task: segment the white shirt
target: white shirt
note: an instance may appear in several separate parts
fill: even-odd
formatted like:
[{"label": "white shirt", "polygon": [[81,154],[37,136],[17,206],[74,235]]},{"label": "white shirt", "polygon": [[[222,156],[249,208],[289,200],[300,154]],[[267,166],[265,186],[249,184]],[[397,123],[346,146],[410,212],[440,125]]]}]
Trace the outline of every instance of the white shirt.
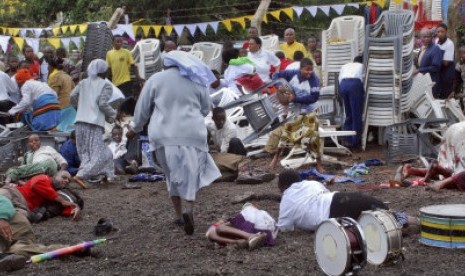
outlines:
[{"label": "white shirt", "polygon": [[40,70],[41,76],[40,81],[43,82],[47,83],[48,81],[49,70],[48,69],[48,63],[44,58],[40,66]]},{"label": "white shirt", "polygon": [[339,82],[340,82],[344,79],[355,78],[359,78],[362,82],[363,84],[363,64],[356,62],[352,62],[346,64],[341,67],[339,75]]},{"label": "white shirt", "polygon": [[108,146],[111,151],[113,155],[113,159],[117,159],[123,157],[123,155],[127,153],[126,144],[123,140],[119,143],[112,141]]},{"label": "white shirt", "polygon": [[280,66],[280,59],[271,52],[267,50],[261,49],[254,53],[250,52],[248,54],[248,58],[254,62],[256,70],[263,82],[270,82],[271,78],[269,77],[270,73],[270,70],[271,66],[276,67]]},{"label": "white shirt", "polygon": [[300,61],[296,61],[288,65],[285,69],[286,70],[299,70],[300,68]]},{"label": "white shirt", "polygon": [[304,180],[293,184],[283,193],[280,205],[279,216],[277,227],[282,231],[293,231],[295,227],[307,230],[315,230],[321,222],[329,218],[330,208],[333,196],[336,193],[329,191],[322,183],[315,181],[308,181]]},{"label": "white shirt", "polygon": [[229,145],[231,138],[236,138],[237,136],[237,130],[236,125],[227,119],[226,120],[223,127],[224,128],[218,129],[213,121],[208,121],[207,124],[207,128],[210,133],[212,137],[213,142],[215,146],[219,146],[221,152],[227,152],[229,147]]},{"label": "white shirt", "polygon": [[16,83],[5,73],[0,71],[0,101],[10,100],[14,102],[15,103],[17,103],[19,98],[20,98],[19,89]]},{"label": "white shirt", "polygon": [[44,161],[51,160],[55,161],[58,165],[67,164],[67,162],[60,153],[57,152],[53,147],[47,146],[41,146],[39,149],[34,152],[27,152],[26,157],[25,155],[26,160],[26,164],[33,164]]},{"label": "white shirt", "polygon": [[437,46],[438,45],[440,49],[444,51],[443,60],[444,61],[454,61],[454,53],[455,49],[454,44],[451,40],[452,39],[447,38],[445,42],[442,45],[437,42]]},{"label": "white shirt", "polygon": [[241,91],[238,88],[235,81],[238,77],[239,78],[244,75],[252,74],[255,72],[255,68],[253,65],[249,64],[243,64],[241,65],[229,65],[224,72],[224,80],[226,84],[226,86],[232,90],[236,95],[241,96],[243,95]]},{"label": "white shirt", "polygon": [[26,110],[32,106],[35,100],[39,98],[42,94],[52,94],[56,96],[56,92],[45,83],[33,80],[27,80],[21,88],[22,98],[20,102],[9,110],[9,114],[14,115],[22,112]]}]

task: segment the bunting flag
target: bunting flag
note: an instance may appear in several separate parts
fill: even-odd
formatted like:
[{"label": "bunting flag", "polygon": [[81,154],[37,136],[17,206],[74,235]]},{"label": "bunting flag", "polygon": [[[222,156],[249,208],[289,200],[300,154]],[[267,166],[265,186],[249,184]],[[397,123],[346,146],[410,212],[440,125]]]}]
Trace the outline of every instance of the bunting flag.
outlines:
[{"label": "bunting flag", "polygon": [[315,17],[317,12],[317,6],[308,6],[304,8],[307,9],[313,17]]},{"label": "bunting flag", "polygon": [[81,37],[71,37],[71,42],[73,42],[76,46],[77,47],[79,48],[81,44]]},{"label": "bunting flag", "polygon": [[150,25],[140,25],[141,28],[143,33],[144,37],[148,37],[149,35],[149,34],[151,27]]},{"label": "bunting flag", "polygon": [[62,38],[61,41],[64,47],[67,51],[69,51],[69,47],[71,40],[71,38]]},{"label": "bunting flag", "polygon": [[173,25],[173,27],[178,36],[181,36],[184,29],[185,25],[180,24],[177,24]]},{"label": "bunting flag", "polygon": [[267,24],[268,23],[268,19],[266,13],[263,17],[263,23]]},{"label": "bunting flag", "polygon": [[61,39],[59,38],[47,38],[48,43],[54,47],[56,49],[60,47],[61,45]]},{"label": "bunting flag", "polygon": [[9,34],[12,36],[18,36],[18,35],[20,31],[20,29],[18,28],[9,28],[7,29]]},{"label": "bunting flag", "polygon": [[85,32],[86,32],[88,25],[89,24],[85,23],[83,24],[79,24],[78,27],[81,34]]},{"label": "bunting flag", "polygon": [[52,33],[54,36],[58,36],[58,35],[60,31],[60,27],[56,27],[58,28],[54,28],[52,29]]},{"label": "bunting flag", "polygon": [[340,5],[331,5],[331,8],[339,15],[341,15],[344,11],[346,5],[342,4],[338,4]]},{"label": "bunting flag", "polygon": [[32,47],[32,48],[35,53],[39,52],[40,40],[39,38],[25,38],[26,43],[31,47]]},{"label": "bunting flag", "polygon": [[280,18],[281,10],[278,10],[274,11],[268,13],[273,16],[276,20],[280,21]]},{"label": "bunting flag", "polygon": [[17,44],[18,48],[22,50],[24,46],[24,38],[18,37],[12,37],[15,43]]},{"label": "bunting flag", "polygon": [[300,17],[303,11],[303,7],[297,6],[293,7],[293,8],[297,16],[297,18],[301,18]]},{"label": "bunting flag", "polygon": [[19,32],[19,36],[24,37],[26,36],[28,29],[25,29],[21,28]]},{"label": "bunting flag", "polygon": [[66,34],[67,30],[68,32],[69,27],[66,25],[65,25],[61,27],[61,30],[62,34]]},{"label": "bunting flag", "polygon": [[240,24],[243,29],[247,28],[246,27],[245,17],[238,17],[236,18],[231,18],[231,21],[235,22]]},{"label": "bunting flag", "polygon": [[76,25],[70,25],[69,28],[71,33],[74,34],[75,34],[78,27],[78,25],[74,24]]},{"label": "bunting flag", "polygon": [[37,38],[40,37],[41,34],[43,30],[42,28],[36,28],[32,29],[34,33]]},{"label": "bunting flag", "polygon": [[288,16],[289,19],[293,20],[293,16],[294,12],[292,7],[290,7],[288,8],[282,9],[281,11]]},{"label": "bunting flag", "polygon": [[206,30],[208,26],[208,23],[200,23],[198,24],[197,25],[197,26],[201,32],[205,35],[206,35]]},{"label": "bunting flag", "polygon": [[160,33],[162,29],[162,26],[160,25],[152,25],[152,29],[153,29],[155,33],[155,37],[159,37]]},{"label": "bunting flag", "polygon": [[2,48],[3,52],[6,52],[8,48],[9,41],[11,37],[10,36],[6,36],[0,35],[0,47]]},{"label": "bunting flag", "polygon": [[326,5],[322,6],[318,6],[319,9],[324,12],[326,16],[330,16],[329,15],[330,6]]},{"label": "bunting flag", "polygon": [[228,31],[232,31],[232,27],[231,20],[229,19],[224,19],[226,20],[222,20],[221,22],[225,27]]},{"label": "bunting flag", "polygon": [[209,22],[208,24],[213,30],[216,35],[218,29],[219,23],[219,21],[215,21],[213,22]]},{"label": "bunting flag", "polygon": [[359,4],[357,3],[351,3],[346,5],[349,6],[353,7],[357,9],[359,9]]},{"label": "bunting flag", "polygon": [[194,36],[197,28],[197,24],[187,24],[184,26],[188,29],[192,36]]},{"label": "bunting flag", "polygon": [[166,35],[170,36],[173,30],[173,26],[171,25],[164,25],[163,28],[166,34]]}]

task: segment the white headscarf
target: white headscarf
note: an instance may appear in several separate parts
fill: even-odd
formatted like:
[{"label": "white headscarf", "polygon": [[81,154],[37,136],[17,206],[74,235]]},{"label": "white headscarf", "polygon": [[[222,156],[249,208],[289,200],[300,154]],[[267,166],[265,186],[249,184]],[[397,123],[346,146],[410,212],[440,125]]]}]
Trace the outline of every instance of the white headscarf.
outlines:
[{"label": "white headscarf", "polygon": [[89,78],[96,78],[98,74],[104,73],[108,70],[108,66],[105,60],[99,59],[95,59],[88,65],[87,72]]},{"label": "white headscarf", "polygon": [[164,65],[167,67],[173,66],[178,67],[179,71],[181,75],[188,78],[192,81],[205,87],[209,87],[212,82],[216,81],[216,78],[209,67],[205,63],[195,56],[187,52],[174,50],[175,51],[171,51],[164,56]]}]

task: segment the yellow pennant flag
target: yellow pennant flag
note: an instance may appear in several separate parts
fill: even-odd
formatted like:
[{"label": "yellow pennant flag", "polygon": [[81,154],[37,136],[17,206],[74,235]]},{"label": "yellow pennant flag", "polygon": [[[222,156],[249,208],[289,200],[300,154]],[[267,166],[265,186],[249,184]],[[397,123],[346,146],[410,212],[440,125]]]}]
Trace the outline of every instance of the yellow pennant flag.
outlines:
[{"label": "yellow pennant flag", "polygon": [[171,25],[164,25],[163,28],[166,34],[166,35],[170,36],[173,30],[173,26]]},{"label": "yellow pennant flag", "polygon": [[268,14],[270,14],[276,19],[279,21],[280,21],[280,18],[281,10],[275,10],[277,11],[273,11]]},{"label": "yellow pennant flag", "polygon": [[133,28],[134,35],[137,35],[138,33],[138,31],[140,27],[141,26],[132,24],[132,28]]},{"label": "yellow pennant flag", "polygon": [[150,27],[152,27],[155,33],[155,37],[159,37],[160,31],[161,33],[162,26],[160,25],[153,25]]},{"label": "yellow pennant flag", "polygon": [[18,49],[23,49],[24,43],[24,38],[20,37],[12,37],[14,41],[17,45],[20,48]]},{"label": "yellow pennant flag", "polygon": [[[382,8],[385,7],[386,3],[386,0],[379,0],[377,1],[376,1],[378,5]],[[402,0],[398,0],[397,1],[395,0],[396,4],[397,2],[398,1],[398,3],[402,3]]]},{"label": "yellow pennant flag", "polygon": [[68,30],[69,26],[65,25],[66,26],[62,26],[61,29],[62,34],[66,34],[67,30]]},{"label": "yellow pennant flag", "polygon": [[85,32],[87,30],[88,24],[86,23],[82,23],[84,24],[79,24],[78,27],[81,34]]},{"label": "yellow pennant flag", "polygon": [[151,27],[150,25],[141,25],[140,28],[141,26],[144,36],[144,37],[148,37]]},{"label": "yellow pennant flag", "polygon": [[47,38],[47,41],[56,49],[60,47],[61,45],[61,39],[59,38]]},{"label": "yellow pennant flag", "polygon": [[232,31],[232,27],[231,20],[229,19],[224,19],[226,20],[222,20],[221,22],[229,32]]},{"label": "yellow pennant flag", "polygon": [[268,19],[266,13],[263,17],[263,21],[266,25],[268,23]]},{"label": "yellow pennant flag", "polygon": [[54,36],[58,36],[58,35],[60,31],[60,27],[56,27],[58,28],[54,28],[52,29],[52,33]]},{"label": "yellow pennant flag", "polygon": [[285,13],[292,21],[293,19],[294,12],[292,7],[290,7],[288,8],[282,9],[281,11]]},{"label": "yellow pennant flag", "polygon": [[78,26],[79,25],[70,25],[69,28],[72,34],[74,34],[75,33]]},{"label": "yellow pennant flag", "polygon": [[244,16],[244,18],[250,21],[254,18],[253,17],[252,15],[247,15],[249,16]]},{"label": "yellow pennant flag", "polygon": [[10,35],[14,36],[18,36],[20,31],[20,29],[18,28],[8,28],[8,31]]},{"label": "yellow pennant flag", "polygon": [[236,18],[231,18],[231,21],[239,23],[244,30],[246,26],[245,17],[238,17]]}]

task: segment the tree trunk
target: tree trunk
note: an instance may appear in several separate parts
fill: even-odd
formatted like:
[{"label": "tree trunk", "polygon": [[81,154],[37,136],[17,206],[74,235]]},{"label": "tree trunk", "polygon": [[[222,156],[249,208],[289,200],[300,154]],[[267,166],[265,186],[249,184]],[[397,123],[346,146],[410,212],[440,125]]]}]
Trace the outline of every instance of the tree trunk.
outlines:
[{"label": "tree trunk", "polygon": [[251,21],[251,26],[256,27],[258,31],[258,34],[261,35],[261,25],[264,17],[269,7],[271,0],[261,0],[260,4],[258,8]]}]

